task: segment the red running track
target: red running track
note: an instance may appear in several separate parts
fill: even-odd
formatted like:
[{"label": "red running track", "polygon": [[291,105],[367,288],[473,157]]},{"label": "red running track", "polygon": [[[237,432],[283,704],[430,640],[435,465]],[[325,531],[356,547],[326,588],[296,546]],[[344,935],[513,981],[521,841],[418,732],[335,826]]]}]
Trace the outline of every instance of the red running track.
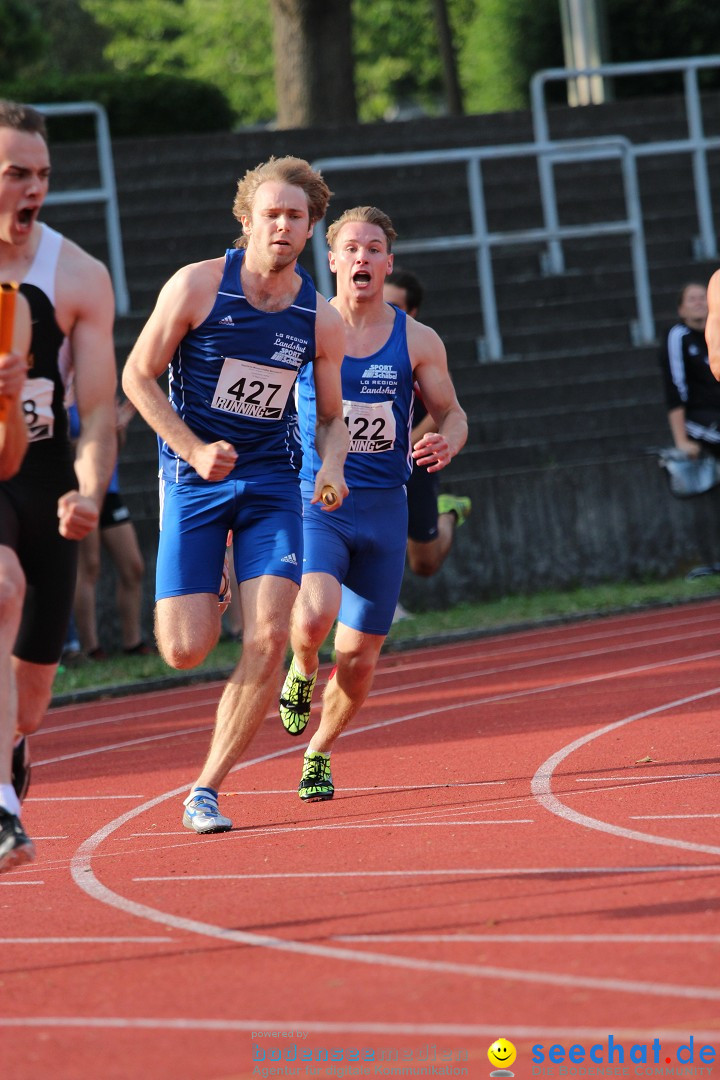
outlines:
[{"label": "red running track", "polygon": [[[664,1062],[689,1036],[720,1051],[719,801],[720,601],[539,629],[382,658],[371,699],[332,755],[337,794],[331,803],[302,804],[296,794],[303,747],[269,717],[245,761],[232,773],[220,805],[236,822],[229,834],[200,838],[181,827],[182,799],[205,753],[220,687],[213,684],[54,709],[33,744],[34,776],[23,819],[39,850],[37,863],[0,877],[2,920],[0,1051],[3,1077],[106,1080],[355,1075],[346,1063],[356,1047],[396,1064],[452,1064],[454,1075],[487,1076],[487,1046],[502,1036],[517,1047],[516,1078],[531,1076],[531,1047],[620,1041],[630,1046],[660,1039]],[[277,1048],[343,1051],[342,1067],[266,1065]]]}]

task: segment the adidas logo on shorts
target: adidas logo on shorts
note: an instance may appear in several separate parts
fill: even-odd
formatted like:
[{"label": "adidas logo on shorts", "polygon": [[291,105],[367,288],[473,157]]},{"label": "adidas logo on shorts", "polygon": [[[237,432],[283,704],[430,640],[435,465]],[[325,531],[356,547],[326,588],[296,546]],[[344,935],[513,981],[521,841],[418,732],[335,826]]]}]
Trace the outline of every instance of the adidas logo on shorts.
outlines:
[{"label": "adidas logo on shorts", "polygon": [[219,320],[219,325],[234,325],[234,321],[230,315],[228,315]]},{"label": "adidas logo on shorts", "polygon": [[295,553],[290,553],[290,554],[283,556],[280,561],[291,564],[297,567],[298,563]]}]

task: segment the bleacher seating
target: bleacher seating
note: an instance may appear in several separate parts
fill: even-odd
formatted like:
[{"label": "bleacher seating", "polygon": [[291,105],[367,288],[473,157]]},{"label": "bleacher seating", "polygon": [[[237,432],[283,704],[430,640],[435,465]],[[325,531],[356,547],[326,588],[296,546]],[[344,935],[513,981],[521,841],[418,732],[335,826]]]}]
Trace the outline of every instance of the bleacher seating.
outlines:
[{"label": "bleacher seating", "polygon": [[[720,552],[720,510],[713,494],[682,503],[671,498],[657,461],[646,450],[670,442],[653,346],[634,347],[631,329],[635,309],[628,241],[617,236],[567,242],[565,274],[544,276],[540,244],[496,250],[493,259],[504,361],[483,364],[478,343],[483,333],[474,253],[409,254],[396,260],[419,273],[428,290],[422,315],[444,338],[459,396],[471,419],[468,447],[443,476],[448,489],[472,496],[474,510],[442,572],[429,582],[406,575],[402,601],[413,610],[512,592],[672,573],[699,561],[716,561]],[[114,141],[113,147],[132,314],[117,322],[117,359],[121,365],[163,282],[182,264],[220,254],[238,233],[230,211],[237,177],[271,154],[294,153],[312,160],[330,156],[527,142],[532,139],[530,114],[522,112],[455,119],[430,119],[341,130],[245,131],[232,134]],[[693,260],[693,242],[697,228],[690,157],[657,156],[640,161],[640,183],[655,319],[659,332],[674,318],[677,292],[686,280],[707,281],[715,265]],[[391,214],[402,239],[466,230],[469,211],[461,165],[327,177],[335,190],[331,215],[358,203],[376,203]],[[622,134],[635,141],[681,138],[687,134],[681,97],[626,101],[577,109],[553,107],[550,122],[556,139]],[[622,216],[620,173],[613,163],[556,167],[561,221],[566,224]],[[541,224],[536,169],[530,159],[484,166],[490,227],[523,228]],[[137,418],[121,463],[122,487],[139,528],[151,579],[156,535],[155,439]],[[95,207],[48,207],[45,219],[106,260],[102,213]],[[93,147],[58,144],[54,149],[54,187],[82,187],[94,171]],[[703,97],[707,133],[720,130],[720,94]],[[714,199],[720,204],[719,170],[710,168]],[[310,246],[302,261],[313,270]]]}]

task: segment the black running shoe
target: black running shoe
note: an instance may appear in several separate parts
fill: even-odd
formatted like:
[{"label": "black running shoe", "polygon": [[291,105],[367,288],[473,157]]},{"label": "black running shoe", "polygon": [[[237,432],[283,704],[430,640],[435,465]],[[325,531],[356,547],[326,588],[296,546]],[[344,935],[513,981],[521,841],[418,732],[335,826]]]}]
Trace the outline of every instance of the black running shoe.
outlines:
[{"label": "black running shoe", "polygon": [[14,868],[35,860],[35,850],[33,844],[24,831],[19,818],[0,807],[0,873]]},{"label": "black running shoe", "polygon": [[13,749],[12,760],[12,784],[19,800],[22,803],[26,796],[30,784],[31,768],[28,739],[24,736]]}]

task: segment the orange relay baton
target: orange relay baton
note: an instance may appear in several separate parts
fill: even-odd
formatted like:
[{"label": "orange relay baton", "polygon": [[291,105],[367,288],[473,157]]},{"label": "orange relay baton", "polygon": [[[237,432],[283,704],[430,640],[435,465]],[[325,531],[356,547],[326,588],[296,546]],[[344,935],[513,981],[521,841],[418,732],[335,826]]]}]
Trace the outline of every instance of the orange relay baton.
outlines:
[{"label": "orange relay baton", "polygon": [[[18,289],[17,282],[0,282],[0,354],[11,352],[13,343],[16,301]],[[0,395],[0,422],[6,420],[8,412],[8,399]]]}]

